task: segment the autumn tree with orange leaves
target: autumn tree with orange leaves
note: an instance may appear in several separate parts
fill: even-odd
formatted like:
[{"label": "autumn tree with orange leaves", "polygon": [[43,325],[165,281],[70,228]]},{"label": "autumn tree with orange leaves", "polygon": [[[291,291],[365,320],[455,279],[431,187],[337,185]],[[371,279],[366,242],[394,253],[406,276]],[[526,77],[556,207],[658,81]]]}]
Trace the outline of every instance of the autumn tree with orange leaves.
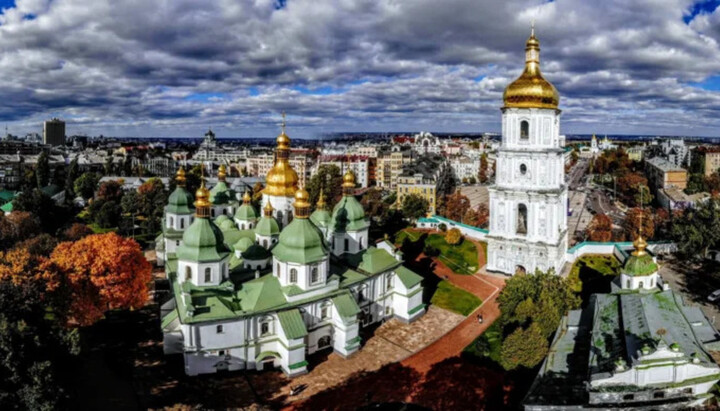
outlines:
[{"label": "autumn tree with orange leaves", "polygon": [[653,238],[655,230],[655,225],[652,216],[648,214],[647,210],[643,210],[639,208],[631,208],[627,213],[623,225],[624,232],[626,241],[634,241],[638,236],[640,232],[640,227],[642,223],[642,236],[647,240]]},{"label": "autumn tree with orange leaves", "polygon": [[139,245],[135,240],[124,238],[114,233],[87,236],[78,241],[60,243],[51,254],[47,269],[61,275],[67,283],[71,293],[69,314],[70,322],[82,326],[90,325],[103,317],[106,311],[112,309],[138,309],[145,304],[147,297],[147,285],[151,278],[151,266],[145,258]]},{"label": "autumn tree with orange leaves", "polygon": [[611,241],[612,237],[612,220],[607,215],[603,214],[596,214],[588,226],[587,231],[588,237],[590,241],[605,242]]},{"label": "autumn tree with orange leaves", "polygon": [[461,194],[460,190],[456,190],[453,194],[446,196],[444,208],[444,217],[456,221],[461,222],[463,217],[467,211],[471,207],[469,199],[465,195]]}]

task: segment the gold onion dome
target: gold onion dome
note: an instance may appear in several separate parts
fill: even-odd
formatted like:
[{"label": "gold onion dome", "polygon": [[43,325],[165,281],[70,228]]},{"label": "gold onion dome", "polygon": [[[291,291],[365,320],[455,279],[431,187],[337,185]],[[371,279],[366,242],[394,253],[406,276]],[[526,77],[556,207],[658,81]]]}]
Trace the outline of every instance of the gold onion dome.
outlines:
[{"label": "gold onion dome", "polygon": [[264,207],[263,209],[264,215],[268,217],[272,217],[273,208],[270,202],[268,201]]},{"label": "gold onion dome", "polygon": [[557,109],[559,104],[559,94],[553,85],[544,78],[541,73],[539,60],[540,52],[539,42],[535,36],[533,28],[530,38],[526,41],[526,59],[525,68],[522,74],[514,81],[508,85],[503,94],[504,108],[538,108]]},{"label": "gold onion dome", "polygon": [[633,242],[633,245],[635,249],[632,254],[633,255],[638,256],[642,256],[646,254],[646,249],[647,245],[648,245],[646,241],[642,236],[643,235],[639,235],[637,239]]},{"label": "gold onion dome", "polygon": [[208,217],[209,215],[210,202],[209,200],[210,194],[209,190],[205,187],[205,183],[203,179],[200,186],[197,190],[195,194],[195,200],[194,204],[196,208],[196,215],[199,217]]},{"label": "gold onion dome", "polygon": [[223,164],[221,164],[218,170],[218,177],[219,181],[225,181],[227,175],[226,166]]},{"label": "gold onion dome", "polygon": [[318,201],[316,203],[316,209],[323,210],[325,209],[326,205],[325,197],[322,189],[321,189],[318,197]]},{"label": "gold onion dome", "polygon": [[267,195],[289,197],[293,196],[298,189],[298,184],[299,180],[298,176],[289,163],[290,141],[289,137],[285,133],[284,115],[283,118],[282,132],[277,139],[276,156],[274,165],[268,173],[266,179],[266,187],[262,192]]},{"label": "gold onion dome", "polygon": [[310,204],[309,201],[309,194],[303,187],[296,192],[294,196],[295,200],[293,204],[295,211],[295,216],[298,218],[305,218],[309,217]]},{"label": "gold onion dome", "polygon": [[[248,191],[246,190],[243,196],[243,203],[246,204],[250,204],[250,203],[252,199]],[[268,203],[269,205],[269,202]]]},{"label": "gold onion dome", "polygon": [[184,168],[181,166],[178,170],[176,174],[176,181],[179,186],[184,186],[186,182],[186,174]]}]

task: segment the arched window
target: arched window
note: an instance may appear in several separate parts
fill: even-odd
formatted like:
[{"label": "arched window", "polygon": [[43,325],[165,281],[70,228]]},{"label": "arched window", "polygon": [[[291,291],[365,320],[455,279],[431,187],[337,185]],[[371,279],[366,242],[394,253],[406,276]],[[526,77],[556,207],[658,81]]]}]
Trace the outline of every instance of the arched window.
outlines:
[{"label": "arched window", "polygon": [[359,237],[359,249],[362,250],[363,248],[363,237]]},{"label": "arched window", "polygon": [[319,278],[318,269],[317,267],[313,267],[311,273],[311,283],[313,284],[318,282]]},{"label": "arched window", "polygon": [[204,276],[205,280],[205,283],[207,283],[211,282],[211,270],[208,266],[208,268],[205,268]]},{"label": "arched window", "polygon": [[267,248],[268,244],[267,243],[267,239],[263,239],[263,247],[266,248]]},{"label": "arched window", "polygon": [[169,226],[174,228],[174,219],[173,217],[169,217]]},{"label": "arched window", "polygon": [[327,301],[322,304],[321,309],[321,313],[320,315],[321,319],[326,319],[330,317],[330,311],[331,303]]},{"label": "arched window", "polygon": [[183,229],[184,229],[184,224],[185,226],[184,221],[185,221],[184,218],[181,218],[180,221],[180,228]]},{"label": "arched window", "polygon": [[388,274],[386,281],[386,290],[389,290],[393,288],[394,284],[393,278],[394,278],[392,274]]},{"label": "arched window", "polygon": [[344,251],[347,252],[349,251],[349,239],[346,238],[344,241]]},{"label": "arched window", "polygon": [[215,209],[211,209],[211,217],[215,217]]},{"label": "arched window", "polygon": [[527,171],[527,166],[525,164],[521,164],[520,167],[520,171],[522,175],[525,175]]},{"label": "arched window", "polygon": [[643,281],[640,281],[639,284],[639,288],[644,288],[644,284]]},{"label": "arched window", "polygon": [[222,278],[226,272],[226,265],[224,262],[221,266],[221,272],[220,274]]},{"label": "arched window", "polygon": [[272,333],[272,318],[270,317],[265,317],[267,318],[262,319],[260,325],[260,336],[264,336],[269,335]]},{"label": "arched window", "polygon": [[366,300],[365,299],[366,287],[362,286],[358,288],[358,302],[362,302]]},{"label": "arched window", "polygon": [[185,269],[185,279],[186,281],[190,281],[192,278],[192,270],[190,266],[186,266]]},{"label": "arched window", "polygon": [[280,274],[281,268],[279,263],[277,263],[276,266],[277,276],[281,275]]},{"label": "arched window", "polygon": [[626,288],[629,288],[627,289],[631,288],[631,282],[630,280],[626,280]]},{"label": "arched window", "polygon": [[521,140],[528,140],[529,138],[529,122],[523,119],[520,123],[520,136]]},{"label": "arched window", "polygon": [[293,267],[290,271],[290,283],[296,283],[297,281],[297,270],[294,268]]},{"label": "arched window", "polygon": [[518,207],[517,224],[516,233],[521,235],[527,234],[527,207],[523,204],[519,204]]},{"label": "arched window", "polygon": [[243,222],[240,227],[241,230],[244,230],[245,229],[245,225]]}]

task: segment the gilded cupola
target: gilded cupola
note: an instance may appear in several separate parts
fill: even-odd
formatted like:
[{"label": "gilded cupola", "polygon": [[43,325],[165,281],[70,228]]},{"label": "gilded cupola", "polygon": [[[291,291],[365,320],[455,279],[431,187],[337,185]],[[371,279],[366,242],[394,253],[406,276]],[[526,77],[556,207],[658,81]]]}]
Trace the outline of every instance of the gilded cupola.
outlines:
[{"label": "gilded cupola", "polygon": [[540,69],[540,48],[538,39],[535,36],[533,27],[529,40],[527,40],[525,50],[526,57],[525,62],[525,68],[522,74],[514,81],[508,85],[504,92],[503,98],[504,102],[504,108],[538,108],[557,109],[559,104],[559,94],[553,85],[542,76]]},{"label": "gilded cupola", "polygon": [[301,188],[295,194],[295,200],[293,204],[295,217],[305,219],[310,216],[310,210],[309,193],[305,189]]},{"label": "gilded cupola", "polygon": [[352,171],[348,169],[348,171],[344,174],[343,178],[343,182],[342,186],[344,195],[353,195],[356,185],[355,175]]},{"label": "gilded cupola", "polygon": [[266,180],[266,186],[262,193],[272,196],[292,197],[298,189],[298,175],[289,163],[290,147],[290,139],[285,132],[285,117],[283,113],[282,130],[276,141],[277,145],[275,152],[275,163],[267,175]]},{"label": "gilded cupola", "polygon": [[197,190],[195,194],[195,200],[194,205],[196,208],[196,216],[200,218],[208,218],[210,215],[210,208],[211,204],[209,200],[210,196],[210,192],[205,186],[204,177],[201,182],[201,186]]}]

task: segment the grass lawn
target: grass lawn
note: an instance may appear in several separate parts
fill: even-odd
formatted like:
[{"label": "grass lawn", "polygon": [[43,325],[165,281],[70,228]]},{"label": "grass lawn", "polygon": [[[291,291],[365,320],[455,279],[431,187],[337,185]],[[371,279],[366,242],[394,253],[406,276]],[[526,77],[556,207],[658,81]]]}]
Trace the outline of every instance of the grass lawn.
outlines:
[{"label": "grass lawn", "polygon": [[411,242],[415,242],[419,240],[423,234],[422,232],[416,232],[403,229],[396,234],[395,239],[395,244],[402,244],[407,237]]},{"label": "grass lawn", "polygon": [[437,305],[439,307],[453,311],[466,316],[475,310],[482,302],[478,297],[466,291],[454,286],[447,281],[443,280],[438,283],[438,286],[431,300],[431,304]]},{"label": "grass lawn", "polygon": [[489,327],[476,339],[463,350],[463,352],[480,358],[487,358],[499,364],[500,358],[500,353],[502,341],[502,330],[497,321]]},{"label": "grass lawn", "polygon": [[464,274],[468,275],[476,272],[478,268],[478,252],[477,248],[473,242],[464,239],[459,245],[451,245],[446,242],[444,236],[440,234],[430,234],[425,241],[425,244],[436,248],[440,252],[438,259],[441,261],[457,274]]},{"label": "grass lawn", "polygon": [[573,291],[579,292],[584,303],[586,303],[592,293],[608,293],[611,289],[610,285],[612,280],[619,272],[621,266],[618,260],[612,255],[586,255],[576,260],[568,277]]}]

